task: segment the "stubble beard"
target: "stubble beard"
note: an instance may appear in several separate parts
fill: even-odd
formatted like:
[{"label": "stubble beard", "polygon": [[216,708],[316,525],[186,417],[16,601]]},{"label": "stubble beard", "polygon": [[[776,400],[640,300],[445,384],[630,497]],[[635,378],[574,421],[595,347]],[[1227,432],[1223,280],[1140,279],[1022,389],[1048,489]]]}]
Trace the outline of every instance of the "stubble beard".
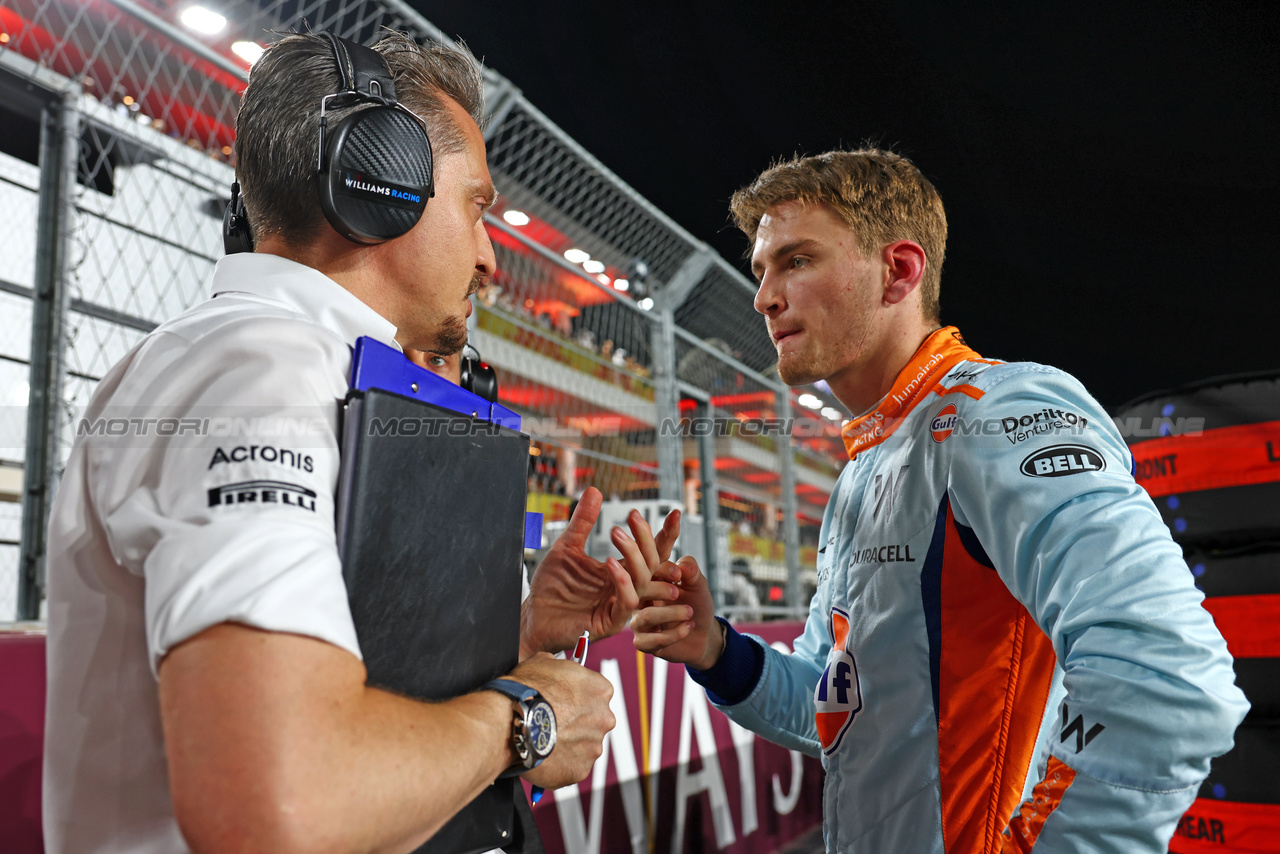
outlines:
[{"label": "stubble beard", "polygon": [[826,379],[839,369],[838,353],[833,350],[831,344],[817,339],[817,331],[811,329],[803,333],[802,346],[784,354],[779,354],[777,369],[780,379],[789,386],[805,385]]},{"label": "stubble beard", "polygon": [[[442,322],[437,331],[437,344],[431,350],[441,356],[449,356],[461,351],[468,341],[467,319],[465,315],[452,315]],[[472,278],[467,293],[467,299],[478,291],[483,282],[483,277],[477,275]]]},{"label": "stubble beard", "polygon": [[449,356],[460,352],[466,344],[468,339],[468,333],[465,316],[453,315],[448,318],[440,325],[436,337],[437,341],[436,345],[432,350],[440,356]]},{"label": "stubble beard", "polygon": [[[848,326],[853,329],[862,329],[856,344],[850,348],[844,340],[820,340],[818,329],[806,330],[806,346],[785,356],[779,354],[777,369],[780,378],[789,386],[805,385],[822,380],[827,381],[858,363],[862,356],[872,332],[880,327],[882,316],[870,302],[855,309],[852,319]],[[874,287],[874,282],[859,282],[859,287],[863,290]]]},{"label": "stubble beard", "polygon": [[869,312],[859,320],[862,331],[856,344],[851,349],[839,342],[834,345],[813,340],[807,341],[808,347],[779,356],[776,368],[779,376],[787,386],[807,385],[822,380],[828,380],[855,364],[862,355],[872,328],[877,322]]},{"label": "stubble beard", "polygon": [[815,372],[816,360],[811,358],[806,358],[801,354],[792,353],[786,356],[780,356],[777,363],[777,371],[783,382],[789,386],[804,385],[823,378],[819,373]]}]

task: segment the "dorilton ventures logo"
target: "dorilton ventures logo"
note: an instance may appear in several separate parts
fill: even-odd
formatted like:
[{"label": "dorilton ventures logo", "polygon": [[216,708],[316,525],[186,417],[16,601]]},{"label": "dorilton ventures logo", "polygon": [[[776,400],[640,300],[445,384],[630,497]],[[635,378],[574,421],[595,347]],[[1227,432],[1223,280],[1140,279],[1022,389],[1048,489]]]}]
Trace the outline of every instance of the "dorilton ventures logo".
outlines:
[{"label": "dorilton ventures logo", "polygon": [[343,177],[344,184],[347,190],[364,193],[411,202],[415,204],[421,203],[422,199],[421,194],[406,188],[384,183],[371,181],[361,173],[354,173],[346,172]]},{"label": "dorilton ventures logo", "polygon": [[1006,438],[1013,446],[1027,439],[1046,433],[1059,433],[1066,432],[1076,435],[1081,434],[1089,425],[1088,419],[1075,413],[1058,409],[1046,408],[1040,411],[1015,417],[1001,417],[1001,425]]},{"label": "dorilton ventures logo", "polygon": [[208,489],[208,507],[250,504],[257,506],[276,505],[288,505],[315,512],[317,493],[307,488],[294,484],[284,482],[265,480],[257,480],[226,485]]},{"label": "dorilton ventures logo", "polygon": [[1095,449],[1081,445],[1057,445],[1037,451],[1025,458],[1020,467],[1021,472],[1025,475],[1033,477],[1058,477],[1093,471],[1103,471],[1106,467],[1105,459]]}]

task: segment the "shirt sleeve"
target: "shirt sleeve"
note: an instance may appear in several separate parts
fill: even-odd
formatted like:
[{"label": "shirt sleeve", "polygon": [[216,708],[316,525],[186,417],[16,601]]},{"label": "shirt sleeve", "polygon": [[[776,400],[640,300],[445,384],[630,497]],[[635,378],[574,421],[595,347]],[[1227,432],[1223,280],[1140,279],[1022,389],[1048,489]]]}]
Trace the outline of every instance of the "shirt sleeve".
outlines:
[{"label": "shirt sleeve", "polygon": [[[742,636],[763,651],[757,679],[740,702],[729,704],[717,702],[720,698],[709,692],[709,698],[715,706],[740,725],[775,743],[816,758],[823,755],[815,718],[814,691],[826,665],[832,642],[829,626],[830,592],[830,564],[835,550],[825,547],[819,551],[817,568],[819,585],[809,604],[809,610],[803,631],[794,641],[792,653],[782,653],[755,635]],[[840,490],[847,488],[853,467],[846,466],[826,507],[820,533],[820,542],[830,545],[830,532]]]},{"label": "shirt sleeve", "polygon": [[955,441],[947,485],[957,521],[973,530],[1003,581],[1048,637],[1064,672],[1065,702],[1047,713],[1055,717],[1046,758],[1031,774],[1041,782],[1009,827],[1006,850],[1164,852],[1179,817],[1191,803],[1213,757],[1226,752],[1249,705],[1234,684],[1232,660],[1183,559],[1151,501],[1131,477],[1131,455],[1109,417],[1074,378],[1037,364],[999,367],[981,400],[966,402],[966,416],[1001,428]]},{"label": "shirt sleeve", "polygon": [[[334,499],[339,467],[337,423],[350,355],[345,343],[310,324],[289,318],[259,318],[225,325],[193,342],[161,333],[144,356],[151,361],[142,386],[115,397],[146,402],[103,415],[139,424],[130,434],[94,443],[90,465],[115,472],[96,479],[95,501],[114,557],[143,580],[148,651],[153,672],[172,647],[218,623],[234,622],[269,631],[290,632],[320,639],[360,656],[336,547]],[[157,371],[155,360],[170,361]]]},{"label": "shirt sleeve", "polygon": [[753,643],[740,633],[722,617],[716,617],[717,622],[725,635],[725,645],[717,662],[709,669],[702,671],[686,666],[690,678],[705,689],[710,700],[717,705],[726,706],[733,705],[745,699],[756,686],[763,671],[763,649],[759,644]]},{"label": "shirt sleeve", "polygon": [[[810,602],[808,615],[802,634],[795,639],[792,653],[782,653],[757,636],[747,635],[741,637],[761,650],[760,662],[752,662],[752,671],[760,674],[753,685],[740,687],[735,695],[740,697],[745,687],[745,697],[739,702],[728,704],[718,702],[719,697],[709,692],[712,703],[738,724],[777,744],[819,758],[822,751],[817,731],[813,695],[826,663],[832,642],[828,626],[830,581],[820,580],[818,589]],[[819,540],[826,544],[836,502],[834,493],[825,512]],[[825,549],[818,554],[818,577],[826,579],[833,551]],[[837,493],[851,473],[847,467],[837,487]]]}]

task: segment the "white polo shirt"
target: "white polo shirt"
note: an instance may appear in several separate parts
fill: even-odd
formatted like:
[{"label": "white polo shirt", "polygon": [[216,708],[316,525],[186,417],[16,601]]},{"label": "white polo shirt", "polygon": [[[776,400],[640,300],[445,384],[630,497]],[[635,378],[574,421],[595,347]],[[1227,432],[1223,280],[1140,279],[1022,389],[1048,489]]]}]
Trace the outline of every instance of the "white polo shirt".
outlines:
[{"label": "white polo shirt", "polygon": [[48,567],[48,701],[44,763],[44,835],[49,854],[188,851],[175,820],[170,796],[155,674],[159,662],[174,645],[226,621],[320,638],[360,656],[336,549],[333,505],[339,467],[337,436],[339,405],[347,392],[352,342],[364,334],[396,347],[394,326],[332,280],[312,269],[272,255],[240,254],[222,258],[212,276],[212,298],[153,331],[103,378],[77,428],[77,440],[52,510]]}]

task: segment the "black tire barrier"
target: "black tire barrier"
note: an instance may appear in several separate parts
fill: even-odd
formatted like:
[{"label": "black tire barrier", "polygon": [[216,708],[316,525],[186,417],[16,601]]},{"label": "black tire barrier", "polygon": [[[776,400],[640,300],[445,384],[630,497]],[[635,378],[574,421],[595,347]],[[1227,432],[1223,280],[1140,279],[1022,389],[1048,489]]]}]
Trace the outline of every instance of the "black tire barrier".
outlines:
[{"label": "black tire barrier", "polygon": [[1135,479],[1149,491],[1175,539],[1185,546],[1228,548],[1280,537],[1280,370],[1213,379],[1174,390],[1153,393],[1126,404],[1112,415],[1134,454]]},{"label": "black tire barrier", "polygon": [[1280,541],[1270,541],[1232,549],[1211,549],[1185,548],[1184,555],[1198,587],[1209,597],[1280,594]]},{"label": "black tire barrier", "polygon": [[1258,854],[1262,852],[1280,852],[1280,772],[1276,769],[1280,763],[1280,722],[1257,723],[1247,720],[1236,732],[1234,748],[1224,756],[1214,759],[1210,774],[1199,790],[1197,799],[1179,822],[1168,850],[1174,854],[1201,854],[1208,851],[1217,854]]},{"label": "black tire barrier", "polygon": [[1182,545],[1188,566],[1234,658],[1237,684],[1251,702],[1250,712],[1236,733],[1234,749],[1214,760],[1196,801],[1180,821],[1169,849],[1177,854],[1208,852],[1280,852],[1280,370],[1210,380],[1144,396],[1112,413],[1133,454],[1135,478],[1151,495],[1174,539]]},{"label": "black tire barrier", "polygon": [[[1235,658],[1234,665],[1237,686],[1243,691],[1251,704],[1249,719],[1280,721],[1280,658]],[[1276,787],[1280,790],[1280,767],[1274,773]]]},{"label": "black tire barrier", "polygon": [[1240,803],[1280,804],[1280,721],[1262,721],[1246,720],[1236,731],[1234,748],[1226,754],[1213,760],[1210,774],[1201,786],[1198,797],[1203,799],[1224,800]]},{"label": "black tire barrier", "polygon": [[[1197,585],[1206,594],[1205,607],[1213,614],[1235,660],[1236,682],[1252,705],[1249,715],[1250,720],[1280,720],[1280,543],[1271,542],[1228,550],[1186,549],[1185,557]],[[1280,789],[1280,770],[1276,770],[1277,788]]]},{"label": "black tire barrier", "polygon": [[[1228,548],[1276,536],[1280,531],[1280,482],[1275,484],[1245,485],[1197,492],[1152,496],[1165,523],[1179,544],[1204,547],[1218,546]],[[1140,451],[1135,449],[1135,459]]]}]

